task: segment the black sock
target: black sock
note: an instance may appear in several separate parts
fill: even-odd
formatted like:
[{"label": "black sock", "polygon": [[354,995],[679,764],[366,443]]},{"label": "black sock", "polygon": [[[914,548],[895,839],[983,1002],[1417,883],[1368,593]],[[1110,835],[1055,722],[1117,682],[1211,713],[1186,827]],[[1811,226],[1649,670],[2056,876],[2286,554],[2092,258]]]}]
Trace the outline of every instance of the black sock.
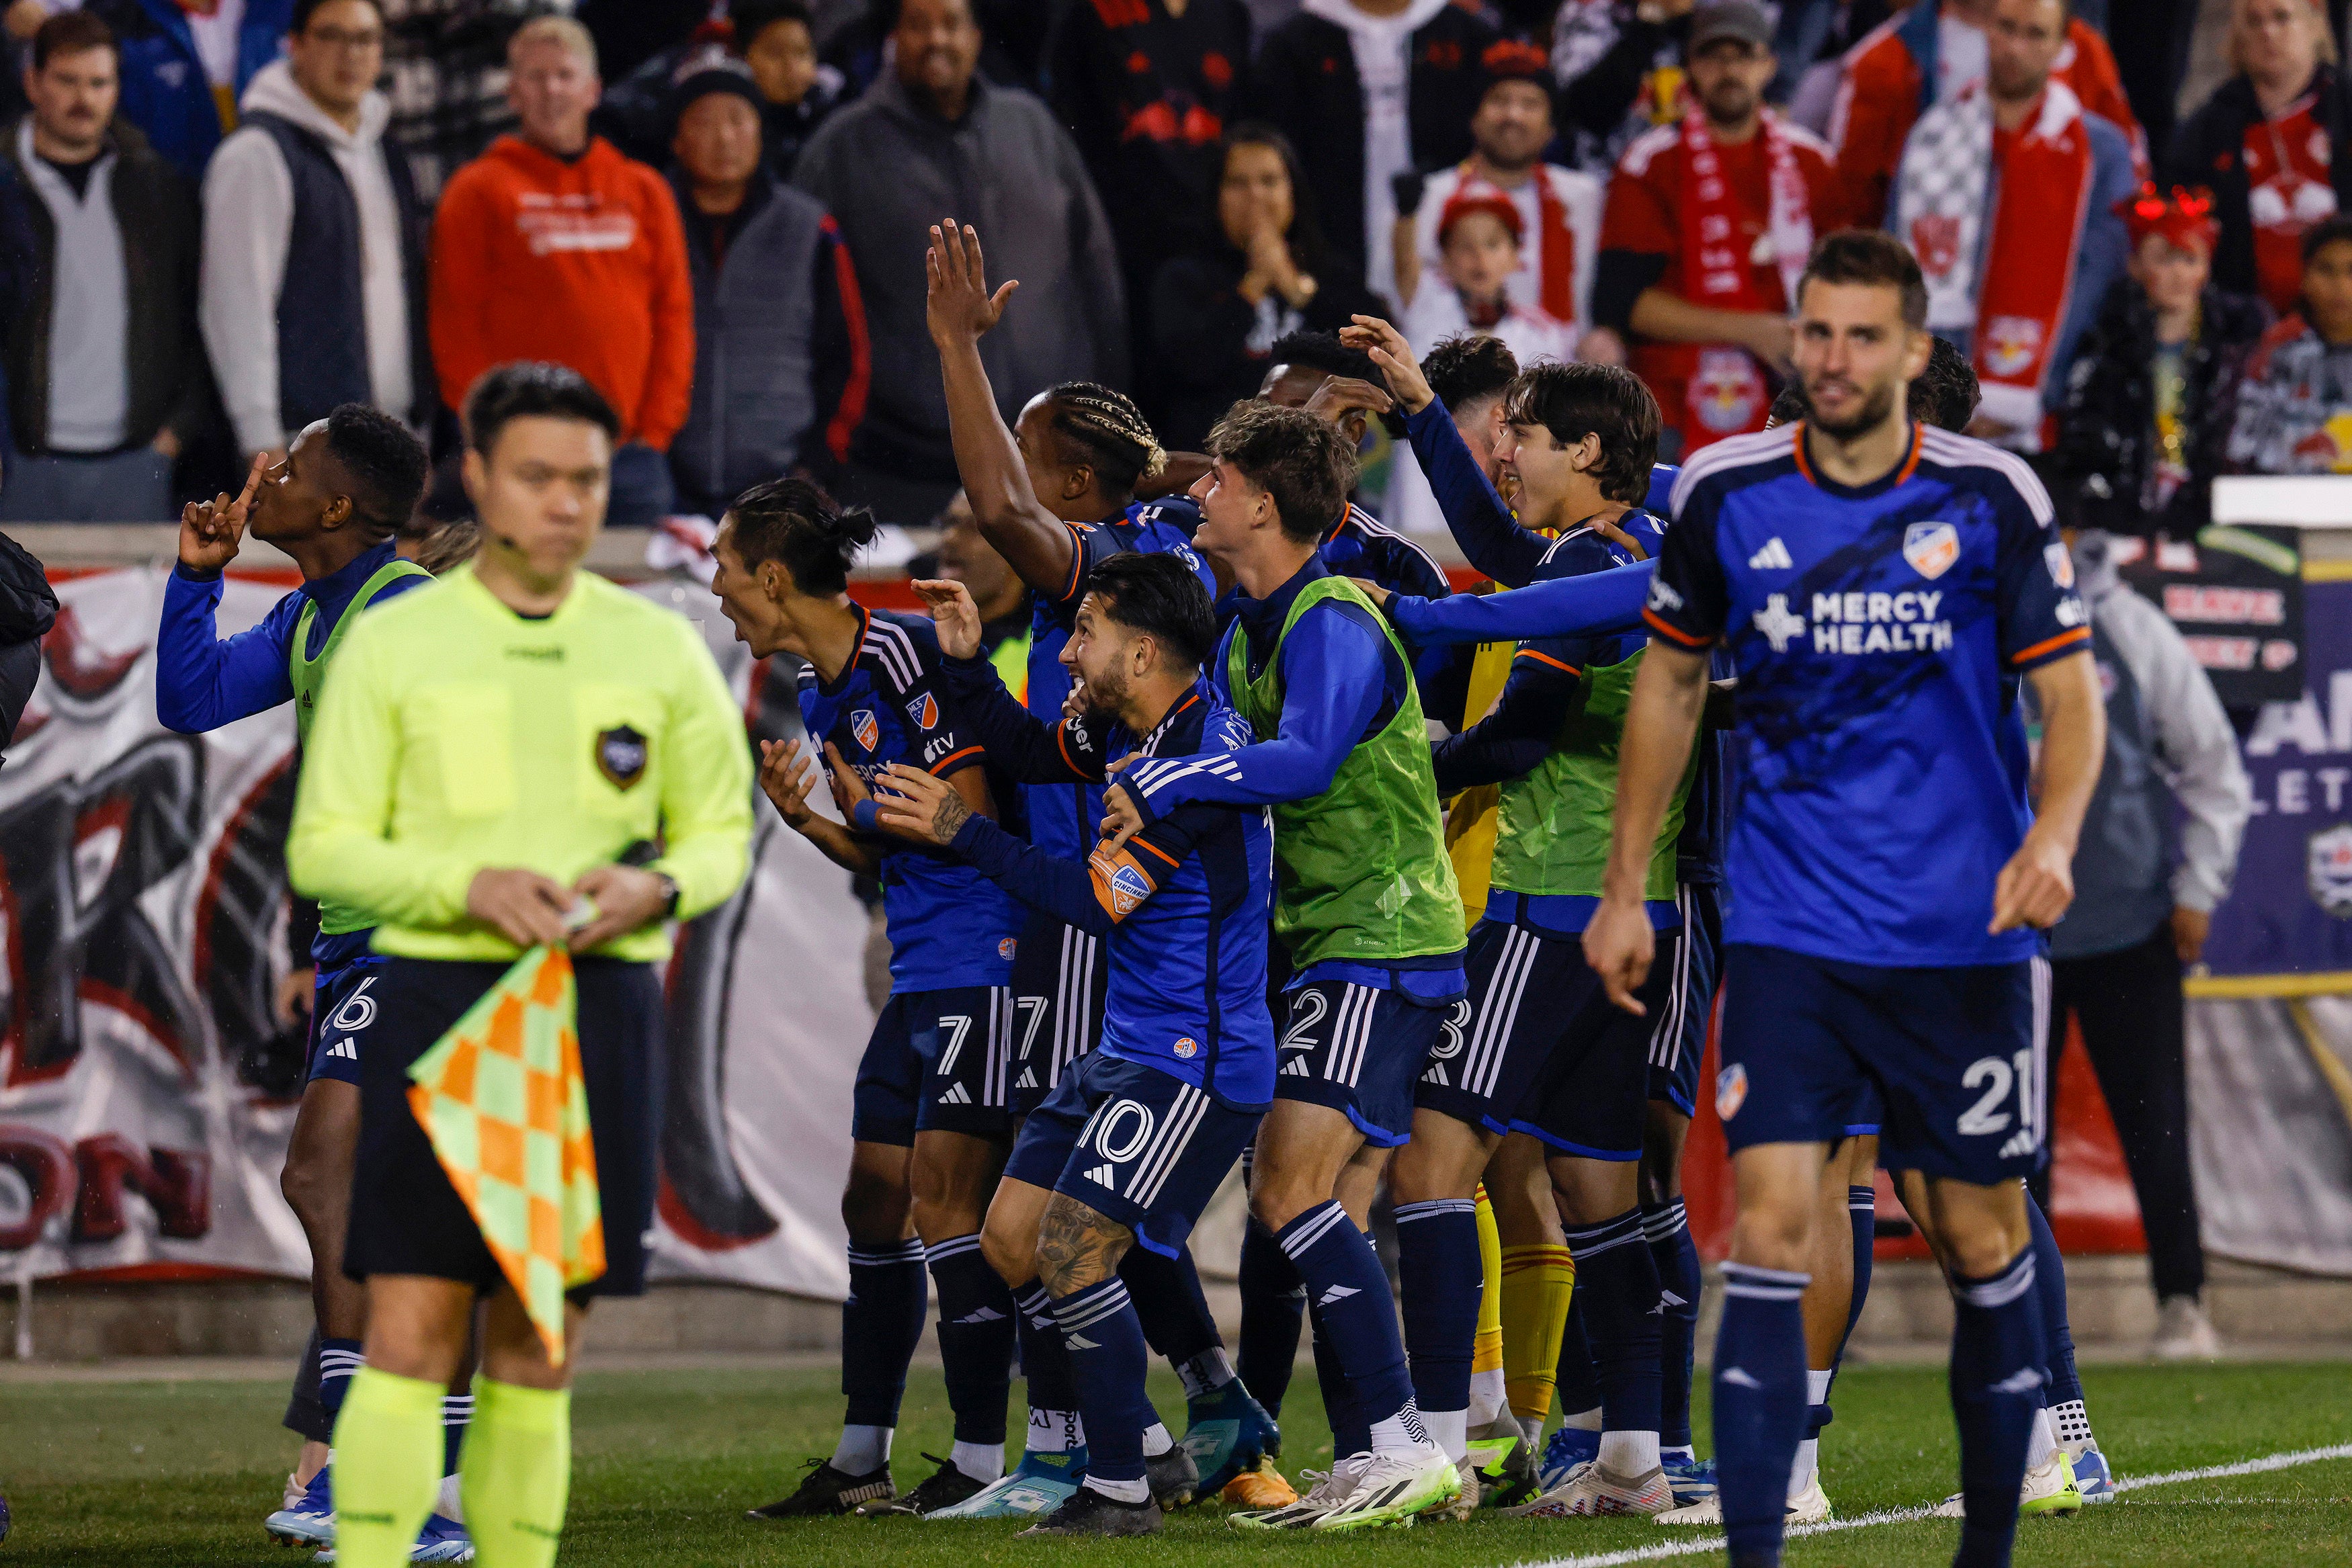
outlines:
[{"label": "black sock", "polygon": [[848,1250],[850,1291],[842,1307],[842,1391],[847,1401],[845,1425],[889,1428],[897,1425],[908,1364],[921,1335],[928,1300],[923,1243],[913,1239],[864,1248],[853,1241]]},{"label": "black sock", "polygon": [[1269,1232],[1253,1219],[1245,1226],[1237,1276],[1242,1305],[1236,1370],[1250,1394],[1270,1415],[1278,1416],[1293,1374],[1303,1327],[1306,1301],[1304,1284],[1297,1270]]},{"label": "black sock", "polygon": [[954,1436],[957,1442],[1002,1445],[1005,1438],[1005,1416],[1015,1331],[1010,1290],[982,1255],[978,1233],[949,1239],[927,1250],[939,1303],[939,1339],[949,1399],[954,1414]]}]

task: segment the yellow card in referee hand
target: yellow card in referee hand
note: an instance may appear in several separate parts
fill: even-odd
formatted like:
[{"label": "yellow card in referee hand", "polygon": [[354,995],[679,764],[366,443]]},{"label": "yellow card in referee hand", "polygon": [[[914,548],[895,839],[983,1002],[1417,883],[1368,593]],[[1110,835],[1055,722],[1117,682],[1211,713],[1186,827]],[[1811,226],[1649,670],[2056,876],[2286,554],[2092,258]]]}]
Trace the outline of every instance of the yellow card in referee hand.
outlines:
[{"label": "yellow card in referee hand", "polygon": [[565,1360],[564,1291],[598,1279],[606,1270],[600,1197],[577,1039],[577,996],[572,959],[563,948],[543,946],[530,949],[411,1069],[410,1104],[452,1184],[469,1207],[488,1245],[559,1365]]}]

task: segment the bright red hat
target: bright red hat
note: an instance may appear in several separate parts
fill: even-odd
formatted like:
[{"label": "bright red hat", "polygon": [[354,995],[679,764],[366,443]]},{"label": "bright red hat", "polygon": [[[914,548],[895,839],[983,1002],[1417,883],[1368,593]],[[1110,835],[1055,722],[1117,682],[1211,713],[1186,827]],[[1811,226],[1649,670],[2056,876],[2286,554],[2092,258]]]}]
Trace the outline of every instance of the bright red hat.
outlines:
[{"label": "bright red hat", "polygon": [[1436,235],[1442,246],[1453,227],[1465,217],[1478,213],[1488,213],[1501,222],[1516,242],[1524,242],[1524,222],[1518,208],[1510,196],[1496,186],[1483,183],[1463,185],[1446,201],[1440,214]]},{"label": "bright red hat", "polygon": [[2134,195],[2116,206],[2127,226],[2130,242],[2135,250],[2152,234],[2159,234],[2179,249],[2197,248],[2210,256],[2218,238],[2219,224],[2213,214],[2213,196],[2203,186],[2192,190],[2176,186],[2168,193],[2160,192],[2153,183],[2144,183]]}]

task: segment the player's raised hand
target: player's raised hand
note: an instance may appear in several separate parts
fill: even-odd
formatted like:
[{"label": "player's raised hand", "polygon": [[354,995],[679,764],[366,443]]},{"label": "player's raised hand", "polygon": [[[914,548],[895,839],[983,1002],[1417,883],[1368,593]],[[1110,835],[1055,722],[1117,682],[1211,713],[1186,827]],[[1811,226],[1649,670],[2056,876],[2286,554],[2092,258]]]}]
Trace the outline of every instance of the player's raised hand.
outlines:
[{"label": "player's raised hand", "polygon": [[467,896],[467,914],[472,918],[497,930],[519,946],[562,945],[566,938],[564,916],[575,901],[570,892],[548,877],[526,868],[485,868],[472,878]]},{"label": "player's raised hand", "polygon": [[1992,916],[1988,931],[1993,935],[2021,926],[2047,929],[2057,923],[2073,901],[2072,852],[2048,837],[2030,830],[2023,842],[2000,873],[1996,884]]},{"label": "player's raised hand", "polygon": [[1399,404],[1409,414],[1419,413],[1436,398],[1402,333],[1391,323],[1378,317],[1359,314],[1351,317],[1352,325],[1340,329],[1339,335],[1347,346],[1365,350],[1384,373]]},{"label": "player's raised hand", "polygon": [[953,785],[923,770],[895,762],[887,767],[881,780],[882,791],[875,797],[877,820],[883,828],[916,841],[940,846],[950,844],[966,821],[973,814]]},{"label": "player's raised hand", "polygon": [[[1103,848],[1107,852],[1116,852],[1147,825],[1128,789],[1107,789],[1104,793],[1105,814],[1098,826]],[[1116,773],[1126,759],[1122,758],[1118,763],[1113,763],[1110,772]]]},{"label": "player's raised hand", "polygon": [[1007,280],[992,294],[986,283],[983,256],[976,230],[950,219],[930,228],[930,244],[926,256],[928,279],[927,322],[934,342],[943,349],[973,342],[996,325],[1011,295],[1019,287],[1018,280]]},{"label": "player's raised hand", "polygon": [[914,580],[910,586],[922,599],[934,622],[943,654],[962,660],[976,657],[979,652],[982,623],[975,602],[964,584],[951,580]]},{"label": "player's raised hand", "polygon": [[1066,695],[1061,712],[1061,718],[1066,722],[1077,720],[1087,716],[1089,710],[1086,685],[1083,677],[1074,675],[1070,689]]},{"label": "player's raised hand", "polygon": [[1646,978],[1654,956],[1654,934],[1644,908],[1638,902],[1629,905],[1602,899],[1583,934],[1582,946],[1588,964],[1601,978],[1611,1003],[1636,1016],[1646,1016],[1646,1008],[1634,995]]},{"label": "player's raised hand", "polygon": [[184,507],[179,538],[178,559],[192,570],[215,573],[224,570],[237,555],[254,498],[271,464],[268,454],[257,454],[242,492],[233,499],[224,491],[212,502],[190,502]]},{"label": "player's raised hand", "polygon": [[819,774],[814,758],[805,755],[802,741],[760,741],[761,761],[758,777],[761,787],[789,827],[803,831],[817,814],[808,806],[808,796]]},{"label": "player's raised hand", "polygon": [[1366,415],[1389,413],[1394,406],[1394,399],[1386,391],[1357,377],[1330,376],[1321,384],[1304,407],[1307,413],[1342,428],[1343,434],[1360,439]]}]

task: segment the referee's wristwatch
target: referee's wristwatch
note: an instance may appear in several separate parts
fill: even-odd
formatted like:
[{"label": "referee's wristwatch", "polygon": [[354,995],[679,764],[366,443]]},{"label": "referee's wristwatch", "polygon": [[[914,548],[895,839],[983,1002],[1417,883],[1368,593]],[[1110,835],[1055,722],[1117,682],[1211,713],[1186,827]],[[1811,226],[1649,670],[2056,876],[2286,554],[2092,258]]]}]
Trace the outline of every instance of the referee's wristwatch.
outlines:
[{"label": "referee's wristwatch", "polygon": [[655,871],[654,874],[662,885],[665,893],[662,913],[663,919],[673,919],[677,917],[681,897],[681,890],[676,880],[666,872]]}]

